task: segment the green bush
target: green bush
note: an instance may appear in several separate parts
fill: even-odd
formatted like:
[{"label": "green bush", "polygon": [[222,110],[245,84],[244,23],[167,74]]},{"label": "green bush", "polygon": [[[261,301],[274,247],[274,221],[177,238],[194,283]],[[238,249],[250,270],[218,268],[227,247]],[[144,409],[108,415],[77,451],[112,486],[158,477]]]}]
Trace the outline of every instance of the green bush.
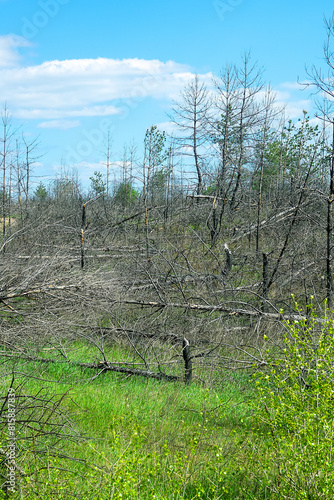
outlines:
[{"label": "green bush", "polygon": [[115,195],[115,201],[120,202],[123,206],[128,205],[134,202],[134,201],[138,199],[139,195],[137,191],[133,188],[130,182],[124,182],[118,185]]},{"label": "green bush", "polygon": [[332,460],[334,431],[334,366],[334,320],[325,315],[320,322],[316,319],[314,307],[310,305],[308,319],[291,322],[286,322],[286,332],[283,349],[279,358],[271,362],[269,371],[261,376],[257,382],[259,394],[257,417],[267,442],[267,450],[262,456],[262,471],[266,479],[270,478],[270,488],[274,498],[285,499],[325,499],[334,498],[334,469]]}]

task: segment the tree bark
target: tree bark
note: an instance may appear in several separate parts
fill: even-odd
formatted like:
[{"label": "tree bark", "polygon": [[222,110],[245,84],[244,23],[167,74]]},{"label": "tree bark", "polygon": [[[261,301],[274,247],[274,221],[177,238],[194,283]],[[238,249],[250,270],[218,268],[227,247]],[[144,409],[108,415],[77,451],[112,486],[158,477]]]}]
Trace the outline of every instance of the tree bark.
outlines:
[{"label": "tree bark", "polygon": [[190,352],[190,345],[189,341],[185,338],[183,338],[183,356],[185,364],[185,384],[188,385],[191,383],[192,377],[192,362]]},{"label": "tree bark", "polygon": [[332,151],[331,165],[330,172],[330,189],[329,196],[327,202],[327,223],[326,227],[327,239],[326,271],[327,279],[326,285],[327,305],[330,309],[333,304],[332,296],[333,298],[333,281],[331,265],[332,255],[332,207],[334,199],[334,120],[332,123],[333,130]]},{"label": "tree bark", "polygon": [[81,231],[81,235],[80,239],[81,243],[81,269],[83,269],[85,264],[85,255],[84,238],[84,234],[86,222],[86,204],[83,204],[82,209],[82,214]]},{"label": "tree bark", "polygon": [[261,308],[264,313],[266,309],[266,303],[268,299],[268,258],[267,254],[264,253],[262,254],[263,258],[263,287],[262,296],[263,294]]}]

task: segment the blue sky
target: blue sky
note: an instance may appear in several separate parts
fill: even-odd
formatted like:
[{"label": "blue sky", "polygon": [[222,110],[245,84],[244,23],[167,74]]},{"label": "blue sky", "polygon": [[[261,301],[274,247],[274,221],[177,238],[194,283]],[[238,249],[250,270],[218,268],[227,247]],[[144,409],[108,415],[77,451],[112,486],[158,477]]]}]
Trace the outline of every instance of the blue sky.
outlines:
[{"label": "blue sky", "polygon": [[308,91],[303,93],[296,84],[297,78],[305,79],[305,65],[323,65],[322,51],[325,34],[323,18],[331,15],[334,10],[332,0],[313,1],[309,0],[270,1],[258,0],[215,0],[123,1],[97,0],[86,2],[81,0],[0,0],[0,87],[2,106],[6,101],[13,118],[13,126],[21,125],[27,139],[39,138],[39,153],[44,155],[34,167],[35,180],[56,175],[62,164],[69,168],[76,167],[85,187],[94,170],[103,170],[102,162],[106,132],[109,128],[112,136],[112,159],[116,162],[121,159],[124,142],[138,143],[139,156],[146,129],[152,125],[166,122],[172,99],[177,99],[179,92],[195,72],[209,82],[212,73],[217,74],[229,63],[239,63],[243,53],[250,50],[253,61],[264,67],[264,79],[278,91],[278,100],[287,103],[287,113],[294,119],[305,109],[313,113]]}]

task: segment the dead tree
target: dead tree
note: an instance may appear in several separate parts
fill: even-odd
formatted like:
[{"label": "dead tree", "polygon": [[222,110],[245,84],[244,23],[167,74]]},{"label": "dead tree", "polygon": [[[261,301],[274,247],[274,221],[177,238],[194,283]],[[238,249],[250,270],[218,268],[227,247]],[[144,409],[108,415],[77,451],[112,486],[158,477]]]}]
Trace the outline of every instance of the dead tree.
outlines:
[{"label": "dead tree", "polygon": [[184,156],[193,156],[197,179],[197,186],[196,191],[197,195],[201,194],[203,182],[203,174],[202,170],[203,156],[201,149],[208,139],[207,130],[210,108],[210,101],[208,91],[203,83],[201,83],[197,74],[194,79],[189,82],[181,94],[181,99],[175,103],[173,110],[173,114],[170,118],[180,131],[180,136],[175,139],[175,145],[179,147],[180,154]]},{"label": "dead tree", "polygon": [[223,271],[223,275],[226,276],[229,274],[232,268],[233,260],[232,252],[230,250],[227,244],[225,242],[224,247],[224,248],[226,256],[226,263]]},{"label": "dead tree", "polygon": [[190,352],[190,345],[189,341],[185,338],[183,338],[183,355],[185,366],[185,382],[188,386],[191,382],[192,378],[192,362]]},{"label": "dead tree", "polygon": [[311,70],[307,70],[307,74],[311,81],[301,84],[306,88],[311,87],[315,88],[315,91],[321,95],[321,100],[316,103],[319,111],[318,117],[324,121],[331,124],[333,133],[332,138],[332,147],[330,169],[330,178],[329,191],[327,201],[327,212],[326,233],[327,237],[326,252],[326,294],[328,307],[332,307],[333,295],[333,281],[331,264],[332,258],[332,243],[333,221],[332,208],[334,200],[334,123],[333,112],[334,86],[333,82],[334,72],[334,53],[332,48],[332,44],[334,39],[334,13],[332,17],[325,19],[326,39],[324,46],[324,58],[327,65],[327,74],[324,74],[322,70],[312,65]]}]

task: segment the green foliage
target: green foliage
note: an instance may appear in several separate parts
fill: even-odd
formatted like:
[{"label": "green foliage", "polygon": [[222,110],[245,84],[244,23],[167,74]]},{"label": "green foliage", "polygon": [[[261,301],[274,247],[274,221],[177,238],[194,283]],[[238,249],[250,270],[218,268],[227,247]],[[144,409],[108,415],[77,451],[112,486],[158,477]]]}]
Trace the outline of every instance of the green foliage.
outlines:
[{"label": "green foliage", "polygon": [[[313,166],[312,171],[312,178],[313,182],[318,182],[321,178],[323,174],[323,170],[328,164],[329,155],[323,157],[323,151],[325,151],[325,146],[322,134],[318,127],[310,125],[310,119],[304,110],[304,117],[294,124],[290,119],[284,128],[279,138],[277,138],[277,131],[270,131],[265,144],[261,143],[260,140],[255,152],[255,157],[254,159],[257,164],[263,161],[262,193],[274,188],[277,182],[281,183],[285,181],[289,183],[294,182],[298,185],[305,174],[308,170],[311,162]],[[252,185],[253,189],[258,190],[260,179],[260,169],[255,167]]]},{"label": "green foliage", "polygon": [[157,126],[152,126],[151,128],[146,130],[145,138],[144,142],[146,159],[150,168],[155,168],[162,164],[166,158],[167,154],[165,147],[166,137],[165,132],[160,132],[157,128]]},{"label": "green foliage", "polygon": [[167,175],[164,168],[162,166],[168,155],[168,151],[166,151],[165,146],[166,139],[165,132],[160,132],[157,128],[157,126],[153,126],[146,131],[144,143],[145,150],[144,167],[144,193],[145,199],[149,193],[152,201],[153,202],[163,194],[164,194]]},{"label": "green foliage", "polygon": [[218,186],[217,181],[206,186],[202,189],[202,194],[205,195],[216,195],[218,191]]},{"label": "green foliage", "polygon": [[97,196],[106,192],[106,183],[103,179],[103,174],[99,171],[94,171],[94,176],[90,177],[91,185],[91,190],[94,196]]},{"label": "green foliage", "polygon": [[154,197],[155,199],[159,199],[164,198],[166,194],[166,190],[167,180],[168,174],[165,169],[159,169],[154,172],[153,173],[150,182],[150,189],[153,197],[153,193],[154,193]]},{"label": "green foliage", "polygon": [[45,186],[43,182],[40,182],[34,193],[34,199],[39,202],[43,202],[47,200],[48,194],[47,188]]},{"label": "green foliage", "polygon": [[[82,383],[74,382],[83,377],[84,371],[78,367],[71,367],[64,363],[47,365],[33,362],[25,366],[36,378],[24,380],[27,387],[33,393],[41,387],[38,378],[43,378],[43,386],[55,392],[66,391],[71,386],[70,397],[63,400],[60,410],[71,416],[87,439],[83,440],[62,440],[59,444],[59,454],[47,446],[52,436],[39,436],[39,443],[45,442],[45,454],[35,453],[32,441],[25,453],[18,455],[18,464],[25,475],[18,478],[22,494],[28,500],[36,499],[36,490],[40,498],[55,498],[66,499],[74,497],[79,498],[146,500],[156,499],[165,500],[187,499],[218,500],[233,498],[251,498],[242,494],[243,487],[250,493],[255,486],[248,483],[244,468],[237,467],[240,445],[245,439],[249,407],[244,401],[245,394],[243,388],[246,381],[236,376],[235,380],[225,381],[224,390],[217,391],[196,385],[173,384],[137,378],[128,379],[114,373],[109,373],[99,377],[94,382]],[[83,361],[82,349],[87,350],[87,345],[76,344],[75,356]],[[30,431],[25,435],[20,435],[20,449],[24,448]],[[123,352],[115,350],[113,359],[123,356]],[[75,461],[67,460],[66,457],[73,457]]]},{"label": "green foliage", "polygon": [[123,206],[128,205],[134,202],[138,197],[139,196],[137,191],[132,187],[130,182],[124,182],[118,185],[115,195],[115,201],[120,202]]},{"label": "green foliage", "polygon": [[[267,451],[263,456],[263,469],[267,475],[276,475],[275,480],[271,480],[271,488],[274,494],[274,498],[285,499],[295,498],[300,499],[325,499],[334,498],[334,470],[332,460],[332,450],[334,435],[333,413],[334,409],[334,369],[333,365],[334,353],[334,320],[325,315],[320,326],[315,316],[315,311],[312,304],[309,308],[309,320],[302,320],[286,323],[287,333],[284,339],[284,348],[280,358],[273,362],[268,373],[261,376],[258,382],[259,400],[257,411],[259,423],[267,429]],[[296,303],[297,312],[301,311]]]}]

